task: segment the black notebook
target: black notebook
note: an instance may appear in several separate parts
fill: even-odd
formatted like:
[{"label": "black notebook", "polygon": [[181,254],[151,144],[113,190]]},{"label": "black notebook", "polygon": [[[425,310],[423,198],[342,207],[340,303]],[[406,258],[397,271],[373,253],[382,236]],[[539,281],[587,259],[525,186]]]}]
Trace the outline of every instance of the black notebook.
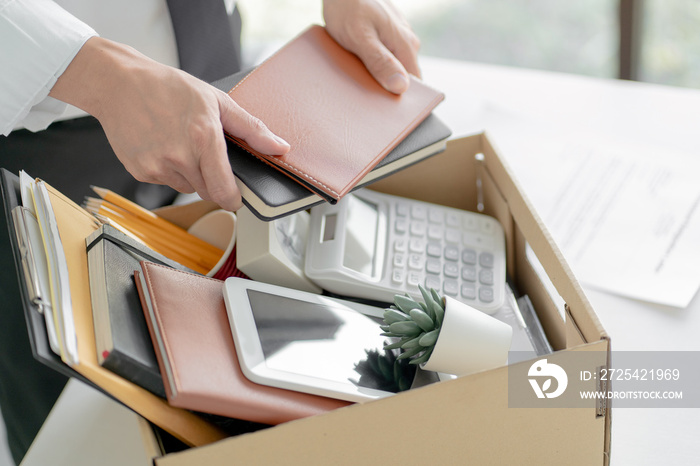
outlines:
[{"label": "black notebook", "polygon": [[183,266],[157,253],[108,225],[103,225],[86,239],[91,299],[92,304],[98,362],[105,368],[161,397],[165,397],[164,386],[133,275],[134,270],[140,269],[140,261],[146,260],[182,270],[189,270]]},{"label": "black notebook", "polygon": [[[272,220],[310,207],[325,201],[321,197],[291,178],[250,154],[234,143],[227,140],[229,159],[245,204],[256,216],[263,220]],[[430,114],[421,124],[404,139],[370,172],[359,182],[355,189],[359,189],[392,173],[445,150],[447,140],[451,134],[451,130],[435,115]],[[251,71],[247,70],[232,75],[211,84],[226,93]]]}]

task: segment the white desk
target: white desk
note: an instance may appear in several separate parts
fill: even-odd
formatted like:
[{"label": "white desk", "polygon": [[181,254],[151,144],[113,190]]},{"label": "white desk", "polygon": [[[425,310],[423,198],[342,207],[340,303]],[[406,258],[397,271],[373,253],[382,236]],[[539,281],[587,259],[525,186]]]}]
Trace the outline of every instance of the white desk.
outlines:
[{"label": "white desk", "polygon": [[[668,147],[700,156],[700,138],[696,127],[700,121],[700,91],[680,89],[611,80],[602,80],[568,75],[424,58],[421,64],[425,81],[447,93],[447,100],[440,105],[436,113],[453,128],[455,137],[481,131],[474,105],[483,99],[524,115],[563,122],[571,125],[614,135],[618,138]],[[664,409],[618,409],[613,412],[612,465],[698,464],[700,457],[700,410]],[[612,339],[612,350],[700,350],[700,298],[696,297],[686,310],[674,310],[590,290],[585,290],[594,308]],[[50,438],[52,430],[47,430],[36,442],[59,442],[58,438]],[[69,384],[68,390],[77,391],[77,384]],[[63,393],[68,397],[76,397],[70,393]],[[112,403],[104,397],[104,403]],[[85,422],[93,422],[89,416]]]},{"label": "white desk", "polygon": [[151,429],[147,421],[117,402],[110,399],[100,392],[72,378],[67,384],[35,440],[22,461],[21,466],[82,466],[92,465],[113,466],[150,466],[157,451],[156,444],[146,442],[153,437],[148,434],[141,434]]},{"label": "white desk", "polygon": [[[700,139],[697,127],[700,122],[700,91],[613,80],[607,80],[553,73],[425,58],[422,62],[423,77],[425,81],[445,92],[447,97],[435,112],[454,130],[456,136],[475,133],[484,129],[478,120],[478,109],[473,109],[482,99],[532,118],[548,120],[638,143],[646,143],[687,153],[700,159]],[[700,463],[700,409],[613,409],[612,448],[612,465],[694,465]],[[700,350],[700,297],[696,296],[688,308],[679,310],[619,297],[583,287],[604,327],[611,337],[613,351],[652,350]],[[507,159],[518,154],[500,153]]]}]

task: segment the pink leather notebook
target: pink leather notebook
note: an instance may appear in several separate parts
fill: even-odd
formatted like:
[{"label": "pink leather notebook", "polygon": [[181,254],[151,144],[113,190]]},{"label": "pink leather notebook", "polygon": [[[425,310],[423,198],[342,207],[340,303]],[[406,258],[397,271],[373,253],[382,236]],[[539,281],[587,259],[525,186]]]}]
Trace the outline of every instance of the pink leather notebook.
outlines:
[{"label": "pink leather notebook", "polygon": [[370,74],[358,57],[342,48],[321,26],[312,26],[265,61],[229,91],[229,95],[248,112],[259,118],[275,133],[291,144],[291,150],[282,157],[268,156],[252,151],[245,141],[230,138],[262,160],[287,174],[331,202],[335,202],[348,192],[402,140],[425,119],[436,105],[443,100],[444,95],[412,77],[409,89],[404,94],[397,96],[383,89]]},{"label": "pink leather notebook", "polygon": [[136,281],[161,371],[169,403],[176,407],[268,424],[276,424],[329,411],[350,404],[344,401],[255,384],[247,379],[241,371],[231,334],[223,296],[223,281],[177,270],[148,262],[141,262],[141,271],[134,272]]}]

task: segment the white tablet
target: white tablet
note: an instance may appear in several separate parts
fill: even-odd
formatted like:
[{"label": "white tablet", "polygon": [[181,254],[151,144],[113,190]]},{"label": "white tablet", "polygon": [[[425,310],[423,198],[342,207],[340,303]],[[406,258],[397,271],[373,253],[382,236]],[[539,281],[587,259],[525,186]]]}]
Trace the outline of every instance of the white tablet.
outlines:
[{"label": "white tablet", "polygon": [[[265,385],[357,402],[361,402],[391,395],[410,386],[416,367],[402,363],[397,375],[393,373],[394,353],[384,351],[383,347],[387,337],[380,336],[383,309],[244,279],[231,277],[225,281],[224,296],[234,341],[242,371],[251,381]],[[404,378],[403,384],[391,383],[397,378]]]}]

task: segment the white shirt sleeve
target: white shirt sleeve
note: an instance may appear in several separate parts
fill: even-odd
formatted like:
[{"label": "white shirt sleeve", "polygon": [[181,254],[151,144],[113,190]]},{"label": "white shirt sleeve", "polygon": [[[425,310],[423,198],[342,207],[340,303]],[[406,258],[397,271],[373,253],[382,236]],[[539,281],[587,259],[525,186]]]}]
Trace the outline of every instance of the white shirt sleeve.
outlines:
[{"label": "white shirt sleeve", "polygon": [[0,134],[7,135],[19,124],[33,131],[43,130],[65,111],[66,104],[48,96],[51,89],[85,42],[97,34],[94,30],[74,17],[51,0],[0,0]]}]

